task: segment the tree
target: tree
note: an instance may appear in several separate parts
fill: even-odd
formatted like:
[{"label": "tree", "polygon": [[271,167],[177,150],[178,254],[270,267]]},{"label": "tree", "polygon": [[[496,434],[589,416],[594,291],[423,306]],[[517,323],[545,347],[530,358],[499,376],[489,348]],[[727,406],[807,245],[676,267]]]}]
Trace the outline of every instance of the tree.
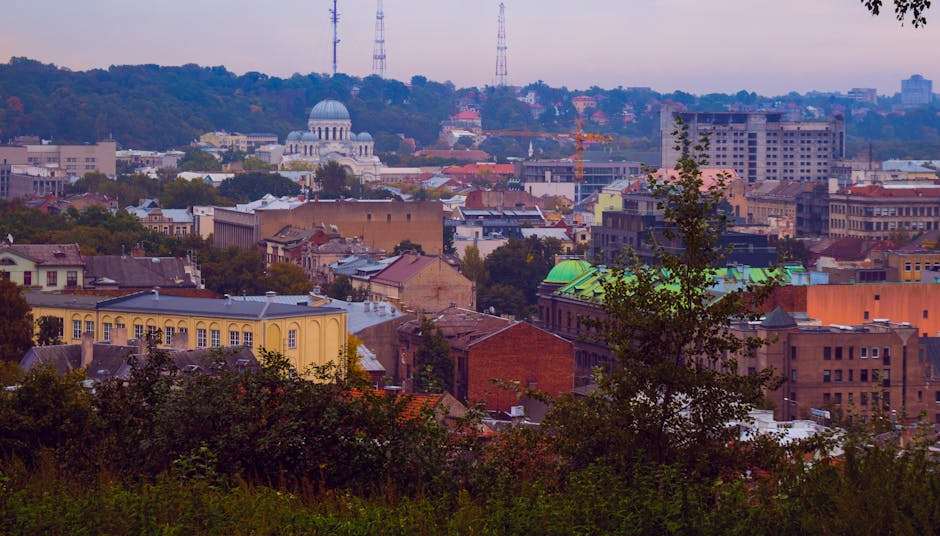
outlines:
[{"label": "tree", "polygon": [[64,323],[63,318],[48,315],[43,315],[37,320],[38,332],[36,346],[42,346],[63,344],[59,336],[63,333]]},{"label": "tree", "polygon": [[424,255],[425,253],[421,245],[417,243],[412,242],[407,239],[405,239],[395,246],[392,254],[396,256],[408,252],[413,252],[419,255]]},{"label": "tree", "polygon": [[15,362],[19,362],[33,345],[34,326],[30,307],[20,290],[19,286],[8,279],[0,277],[0,302],[4,305],[0,310],[0,360]]},{"label": "tree", "polygon": [[245,172],[224,180],[219,187],[219,194],[226,198],[240,202],[246,202],[259,199],[268,194],[275,196],[294,196],[300,194],[300,186],[284,176],[275,173],[259,172]]},{"label": "tree", "polygon": [[177,167],[181,171],[187,171],[210,172],[221,171],[222,167],[222,163],[216,157],[209,153],[196,148],[188,148],[185,152],[184,156],[180,159]]},{"label": "tree", "polygon": [[170,209],[177,208],[187,208],[197,205],[208,205],[231,204],[219,196],[218,191],[210,184],[198,179],[194,180],[188,180],[181,178],[177,178],[163,185],[163,190],[158,197],[161,207]]},{"label": "tree", "polygon": [[295,264],[289,263],[275,263],[267,267],[267,274],[262,285],[267,289],[283,295],[296,295],[307,294],[313,287],[313,283],[309,280],[301,267]]},{"label": "tree", "polygon": [[[540,239],[534,236],[526,239],[510,238],[507,243],[493,251],[483,262],[488,278],[488,284],[480,287],[478,303],[482,311],[492,306],[498,313],[509,313],[521,318],[533,313],[537,299],[537,287],[554,265],[554,257],[561,252],[561,243],[555,239]],[[501,285],[518,291],[509,292],[504,288],[492,293],[487,287]],[[520,305],[516,298],[521,294],[523,301]],[[512,304],[519,304],[511,309],[504,308]]]},{"label": "tree", "polygon": [[421,339],[415,353],[415,366],[418,373],[415,386],[417,392],[427,393],[453,392],[453,361],[450,345],[439,327],[434,324],[429,318],[423,318],[420,323]]},{"label": "tree", "polygon": [[345,385],[352,388],[363,388],[367,387],[373,383],[369,374],[361,365],[358,350],[362,344],[362,340],[351,333],[347,335],[347,343],[344,349],[345,375]]},{"label": "tree", "polygon": [[487,276],[483,261],[480,255],[479,249],[473,244],[466,246],[461,264],[461,273],[470,280],[478,285],[482,283],[486,280]]},{"label": "tree", "polygon": [[335,198],[344,197],[348,192],[347,180],[348,178],[346,169],[342,165],[335,161],[330,161],[325,164],[320,165],[317,169],[314,176],[314,181],[320,189],[318,195],[323,198],[331,199]]},{"label": "tree", "polygon": [[[619,267],[609,270],[603,283],[603,320],[583,319],[583,323],[597,331],[616,358],[608,374],[600,375],[598,392],[579,401],[567,396],[557,402],[547,429],[558,434],[560,449],[579,467],[599,460],[624,470],[643,463],[674,464],[705,474],[719,473],[741,461],[727,444],[738,440],[738,431],[729,429],[726,423],[742,419],[762,399],[764,391],[778,385],[771,369],[740,376],[736,362],[766,342],[760,339],[737,337],[729,328],[733,320],[758,318],[751,307],[769,294],[772,284],[751,285],[716,299],[713,295],[714,271],[727,253],[717,243],[728,222],[718,209],[726,177],[704,190],[701,170],[707,139],[693,146],[682,124],[674,134],[681,157],[676,165],[677,179],[664,182],[650,175],[649,182],[666,224],[666,242],[679,241],[685,245],[679,254],[656,245],[657,266],[642,265],[634,254],[627,269]],[[594,440],[583,435],[589,429]]]},{"label": "tree", "polygon": [[[906,17],[910,14],[910,23],[916,28],[921,27],[927,23],[925,12],[931,7],[931,0],[893,0],[895,15],[898,21],[903,24]],[[860,0],[873,15],[879,15],[883,6],[883,0]]]},{"label": "tree", "polygon": [[368,290],[353,287],[350,277],[343,275],[338,275],[325,287],[324,292],[327,296],[339,300],[347,300],[357,302],[365,301],[368,297]]}]

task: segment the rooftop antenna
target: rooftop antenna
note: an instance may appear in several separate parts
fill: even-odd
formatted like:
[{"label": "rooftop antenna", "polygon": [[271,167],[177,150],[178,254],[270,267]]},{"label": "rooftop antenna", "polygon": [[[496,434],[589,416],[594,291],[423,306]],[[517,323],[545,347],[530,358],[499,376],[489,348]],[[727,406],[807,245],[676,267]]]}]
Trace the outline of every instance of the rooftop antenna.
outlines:
[{"label": "rooftop antenna", "polygon": [[338,36],[338,31],[339,13],[337,7],[337,0],[333,0],[333,6],[330,10],[331,21],[333,28],[332,53],[332,73],[334,77],[337,73],[337,51],[340,40]]},{"label": "rooftop antenna", "polygon": [[373,55],[372,74],[384,78],[386,69],[385,35],[384,20],[383,0],[377,0],[377,5],[375,31],[375,38]]},{"label": "rooftop antenna", "polygon": [[507,82],[508,71],[507,64],[507,52],[505,22],[505,7],[504,3],[500,3],[499,7],[498,26],[498,35],[496,69],[496,84],[499,86],[505,86]]}]

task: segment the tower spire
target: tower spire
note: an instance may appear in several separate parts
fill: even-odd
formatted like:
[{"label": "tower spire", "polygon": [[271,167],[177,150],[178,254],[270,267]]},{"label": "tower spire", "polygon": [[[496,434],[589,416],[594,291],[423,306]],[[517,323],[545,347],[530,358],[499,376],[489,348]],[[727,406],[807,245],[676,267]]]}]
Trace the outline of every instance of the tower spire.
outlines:
[{"label": "tower spire", "polygon": [[372,74],[384,78],[385,76],[386,64],[385,41],[384,18],[383,4],[382,0],[377,0],[376,22],[375,29],[375,38],[373,55]]},{"label": "tower spire", "polygon": [[501,2],[499,6],[498,27],[497,57],[496,64],[496,84],[499,86],[506,86],[508,74],[507,61],[507,49],[505,23],[505,5]]},{"label": "tower spire", "polygon": [[337,0],[332,1],[333,6],[330,10],[330,16],[333,29],[332,52],[332,73],[335,77],[337,73],[337,55],[338,45],[340,42],[338,35],[338,31],[339,13],[337,7]]}]

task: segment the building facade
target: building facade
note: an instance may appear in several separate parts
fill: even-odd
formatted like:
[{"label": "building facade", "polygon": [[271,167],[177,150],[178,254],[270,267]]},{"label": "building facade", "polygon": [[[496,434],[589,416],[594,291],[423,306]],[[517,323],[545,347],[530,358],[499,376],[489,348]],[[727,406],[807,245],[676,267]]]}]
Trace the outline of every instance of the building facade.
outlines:
[{"label": "building facade", "polygon": [[706,155],[710,166],[731,167],[750,183],[765,180],[791,180],[804,181],[825,180],[830,177],[835,162],[845,157],[845,123],[841,115],[830,121],[786,121],[782,112],[681,112],[668,105],[661,109],[661,121],[663,168],[673,168],[681,155],[675,147],[675,141],[670,133],[674,131],[677,116],[688,128],[688,139],[695,141],[706,135],[710,138]]},{"label": "building facade", "polygon": [[0,276],[10,280],[19,285],[36,290],[49,291],[83,288],[85,264],[77,244],[10,244],[4,241],[0,246]]},{"label": "building facade", "polygon": [[575,186],[575,197],[572,201],[580,202],[601,190],[613,182],[633,177],[639,177],[643,176],[644,165],[640,162],[606,162],[584,160],[584,179],[580,184],[576,183],[574,172],[574,162],[571,158],[561,160],[530,160],[517,163],[517,177],[527,185],[527,192],[530,184],[545,183],[556,183],[571,184]]},{"label": "building facade", "polygon": [[940,229],[940,185],[929,183],[922,183],[915,186],[908,184],[879,184],[851,186],[829,195],[829,237],[849,237],[879,239],[888,239],[894,234],[901,233],[912,234]]},{"label": "building facade", "polygon": [[901,97],[902,105],[907,106],[924,106],[928,105],[933,101],[932,80],[926,79],[918,74],[914,74],[908,79],[901,81]]},{"label": "building facade", "polygon": [[311,110],[308,120],[308,128],[306,132],[296,131],[290,132],[287,136],[281,164],[297,161],[307,162],[317,165],[332,161],[339,163],[351,174],[366,182],[380,180],[379,169],[384,166],[374,153],[374,140],[368,132],[356,133],[352,132],[352,123],[347,108],[341,103],[334,100],[325,100],[316,104]]}]

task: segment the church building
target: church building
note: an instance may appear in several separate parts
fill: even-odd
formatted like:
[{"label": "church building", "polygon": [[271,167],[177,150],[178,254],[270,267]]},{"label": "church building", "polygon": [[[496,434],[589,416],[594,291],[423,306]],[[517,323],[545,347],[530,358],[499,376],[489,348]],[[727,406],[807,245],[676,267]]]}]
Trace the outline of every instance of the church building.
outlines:
[{"label": "church building", "polygon": [[372,136],[366,132],[357,134],[352,131],[349,112],[343,104],[335,100],[325,100],[316,104],[311,110],[308,121],[308,128],[307,132],[295,131],[289,133],[286,140],[282,166],[294,161],[309,162],[319,166],[333,160],[346,168],[348,172],[366,182],[379,180],[379,169],[384,166],[374,152],[374,142]]}]

